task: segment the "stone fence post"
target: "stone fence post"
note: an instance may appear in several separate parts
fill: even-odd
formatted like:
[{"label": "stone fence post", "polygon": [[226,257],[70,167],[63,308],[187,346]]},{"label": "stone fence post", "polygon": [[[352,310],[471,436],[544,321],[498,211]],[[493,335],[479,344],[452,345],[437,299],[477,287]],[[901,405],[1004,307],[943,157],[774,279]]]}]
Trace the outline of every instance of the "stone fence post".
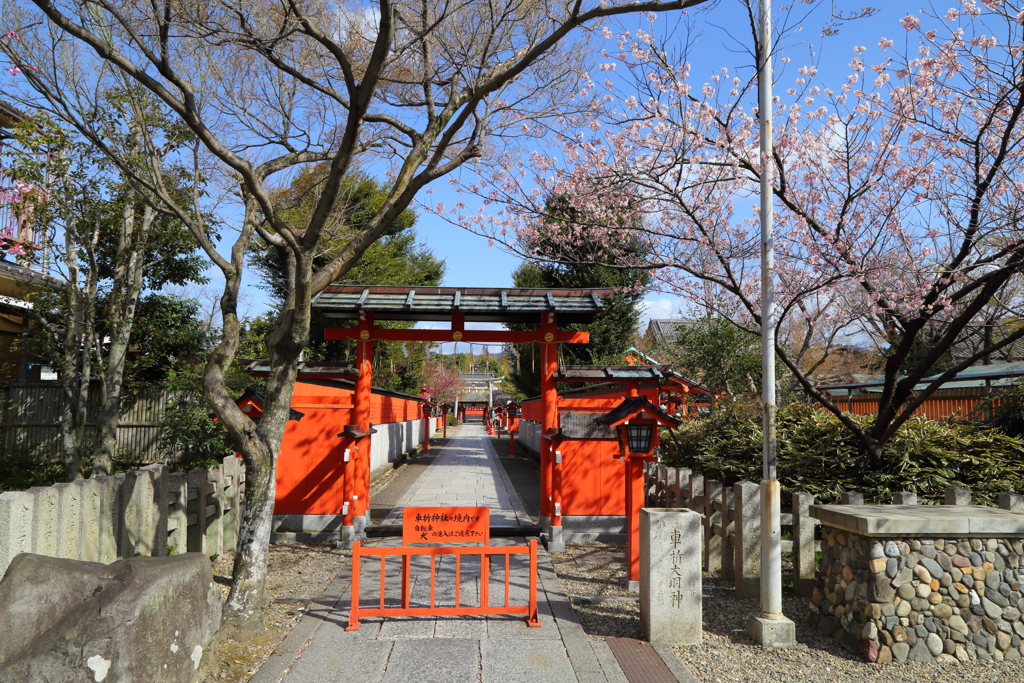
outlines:
[{"label": "stone fence post", "polygon": [[864,505],[864,494],[859,492],[854,492],[844,492],[841,496],[841,503],[845,505]]},{"label": "stone fence post", "polygon": [[687,507],[685,498],[686,494],[686,490],[691,472],[690,468],[674,468],[675,476],[675,482],[674,486],[675,492],[675,497],[670,507],[682,508]]},{"label": "stone fence post", "polygon": [[793,529],[793,566],[794,588],[797,595],[804,597],[810,597],[813,591],[815,576],[815,532],[816,520],[810,517],[810,506],[814,504],[814,496],[807,493],[799,492],[793,494],[792,501]]},{"label": "stone fence post", "polygon": [[683,509],[642,508],[640,512],[640,605],[641,627],[645,637],[651,643],[678,646],[700,644],[702,637],[701,521],[698,513]]},{"label": "stone fence post", "polygon": [[719,571],[722,567],[722,557],[723,545],[722,538],[714,533],[714,526],[721,523],[722,515],[714,510],[714,502],[721,497],[723,485],[720,481],[710,480],[705,483],[705,489],[703,499],[704,518],[705,570],[710,573]]},{"label": "stone fence post", "polygon": [[736,593],[738,597],[760,599],[760,488],[758,484],[744,481],[734,484],[733,491],[735,526],[734,535],[735,557],[734,565],[736,574],[735,579]]},{"label": "stone fence post", "polygon": [[917,505],[917,494],[910,492],[896,492],[893,497],[893,505]]},{"label": "stone fence post", "polygon": [[169,548],[173,548],[174,554],[184,554],[187,550],[187,529],[188,525],[187,502],[187,473],[175,473],[168,476],[168,510],[167,517],[168,535],[167,544]]},{"label": "stone fence post", "polygon": [[958,487],[947,487],[944,491],[944,505],[957,506],[971,505],[971,494],[970,489]]},{"label": "stone fence post", "polygon": [[999,495],[999,507],[1002,509],[1020,513],[1024,513],[1024,496],[1014,493],[1005,493]]},{"label": "stone fence post", "polygon": [[207,485],[207,470],[192,470],[187,473],[187,526],[187,552],[199,552],[209,556],[207,544],[206,529]]}]

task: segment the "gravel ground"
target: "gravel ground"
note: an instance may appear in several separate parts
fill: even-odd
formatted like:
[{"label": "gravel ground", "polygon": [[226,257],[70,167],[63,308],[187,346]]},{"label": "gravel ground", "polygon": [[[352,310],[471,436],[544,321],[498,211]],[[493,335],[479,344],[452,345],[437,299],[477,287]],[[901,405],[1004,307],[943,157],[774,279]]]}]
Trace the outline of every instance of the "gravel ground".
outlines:
[{"label": "gravel ground", "polygon": [[[214,650],[213,662],[203,683],[234,682],[247,681],[270,655],[298,622],[311,601],[317,598],[337,575],[344,563],[350,562],[351,551],[336,549],[334,541],[308,544],[288,542],[271,544],[266,589],[268,601],[264,615],[266,630],[261,635],[242,643],[231,640],[218,640]],[[376,479],[371,487],[371,521],[379,524],[432,461],[434,457],[411,457],[400,467]],[[213,566],[214,579],[226,599],[230,587],[233,559],[233,554],[219,557]],[[448,440],[432,437],[430,448],[439,450]]]},{"label": "gravel ground", "polygon": [[[296,625],[311,601],[318,597],[334,578],[351,555],[349,551],[336,549],[333,542],[316,544],[286,543],[271,544],[266,588],[268,603],[264,613],[265,632],[243,643],[232,640],[219,639],[214,649],[212,665],[204,681],[208,683],[224,681],[237,682],[248,681],[265,659],[269,657],[292,628]],[[226,599],[230,585],[233,555],[219,557],[213,566],[214,578]]]},{"label": "gravel ground", "polygon": [[[675,652],[700,681],[711,683],[751,682],[766,683],[844,682],[899,683],[963,683],[974,681],[989,683],[1021,683],[1024,679],[1024,660],[1010,663],[973,661],[969,664],[869,664],[831,639],[822,637],[804,621],[808,600],[787,594],[783,601],[784,613],[796,622],[797,648],[789,650],[765,650],[755,644],[746,633],[747,616],[757,610],[757,601],[736,599],[731,585],[712,575],[705,578],[703,594],[704,642],[699,646],[676,648]],[[564,590],[569,594],[585,632],[593,639],[616,637],[642,638],[639,623],[639,602],[625,590],[625,544],[567,543],[565,553],[552,553],[551,558]]]}]

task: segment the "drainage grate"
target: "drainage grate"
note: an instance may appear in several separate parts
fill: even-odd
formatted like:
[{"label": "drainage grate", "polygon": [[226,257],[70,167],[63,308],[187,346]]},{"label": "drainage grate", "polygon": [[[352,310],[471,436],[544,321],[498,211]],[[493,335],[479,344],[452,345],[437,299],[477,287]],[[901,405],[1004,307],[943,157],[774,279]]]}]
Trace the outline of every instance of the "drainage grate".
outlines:
[{"label": "drainage grate", "polygon": [[658,654],[648,642],[627,638],[606,638],[606,642],[614,655],[629,683],[680,683]]}]

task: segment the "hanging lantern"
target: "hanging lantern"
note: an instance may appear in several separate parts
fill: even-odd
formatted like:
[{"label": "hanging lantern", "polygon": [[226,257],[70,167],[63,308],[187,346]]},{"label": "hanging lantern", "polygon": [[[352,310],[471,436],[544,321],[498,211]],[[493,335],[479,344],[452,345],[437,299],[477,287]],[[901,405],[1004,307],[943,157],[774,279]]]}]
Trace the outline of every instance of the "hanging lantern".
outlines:
[{"label": "hanging lantern", "polygon": [[625,425],[626,435],[629,452],[639,454],[646,454],[650,452],[653,433],[654,425],[650,423],[634,423]]}]

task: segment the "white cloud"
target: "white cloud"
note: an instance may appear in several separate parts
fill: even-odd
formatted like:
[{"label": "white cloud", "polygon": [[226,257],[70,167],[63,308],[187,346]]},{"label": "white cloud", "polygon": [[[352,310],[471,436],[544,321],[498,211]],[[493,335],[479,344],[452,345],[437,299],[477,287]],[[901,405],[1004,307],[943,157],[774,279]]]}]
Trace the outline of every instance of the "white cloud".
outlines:
[{"label": "white cloud", "polygon": [[641,323],[641,331],[646,328],[651,319],[664,318],[680,317],[680,311],[685,307],[685,300],[678,297],[672,297],[653,295],[648,295],[651,297],[641,302],[643,313]]}]

